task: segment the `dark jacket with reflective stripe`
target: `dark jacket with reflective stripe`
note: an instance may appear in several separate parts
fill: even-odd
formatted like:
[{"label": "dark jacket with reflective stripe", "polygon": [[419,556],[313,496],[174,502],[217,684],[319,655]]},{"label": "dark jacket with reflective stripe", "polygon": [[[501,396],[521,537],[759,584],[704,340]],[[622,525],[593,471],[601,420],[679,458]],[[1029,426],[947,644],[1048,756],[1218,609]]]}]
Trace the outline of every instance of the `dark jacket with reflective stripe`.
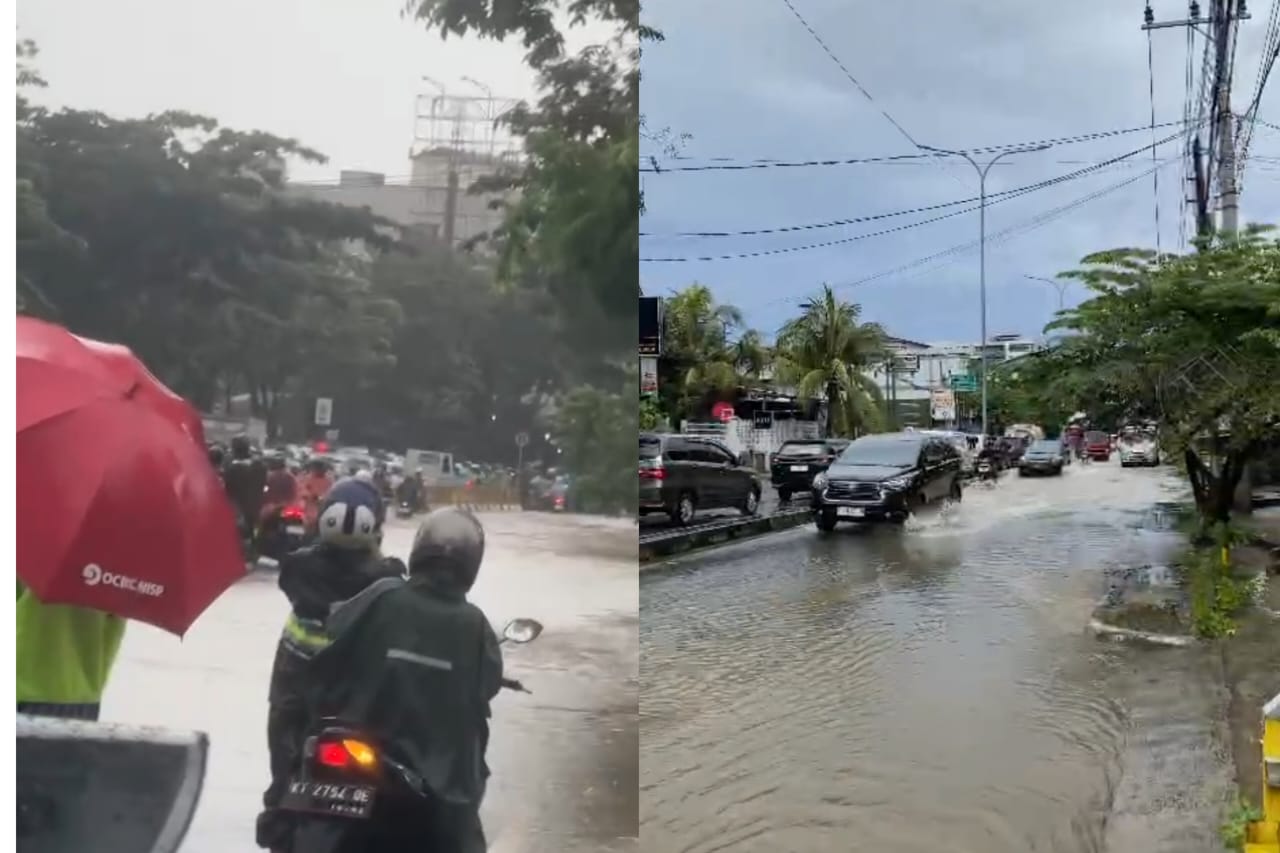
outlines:
[{"label": "dark jacket with reflective stripe", "polygon": [[336,609],[327,623],[332,643],[314,658],[311,685],[315,688],[313,714],[336,717],[368,728],[396,758],[417,772],[433,795],[457,805],[479,807],[489,772],[485,759],[489,733],[490,702],[501,687],[503,664],[497,636],[482,611],[457,591],[434,584],[429,576],[379,582]]},{"label": "dark jacket with reflective stripe", "polygon": [[305,700],[302,693],[308,661],[329,642],[325,624],[332,606],[355,596],[377,580],[391,577],[402,578],[407,570],[402,562],[394,558],[384,558],[378,552],[356,551],[319,545],[301,549],[286,556],[280,561],[279,586],[293,605],[278,646],[271,682],[269,700],[273,704],[300,704]]}]

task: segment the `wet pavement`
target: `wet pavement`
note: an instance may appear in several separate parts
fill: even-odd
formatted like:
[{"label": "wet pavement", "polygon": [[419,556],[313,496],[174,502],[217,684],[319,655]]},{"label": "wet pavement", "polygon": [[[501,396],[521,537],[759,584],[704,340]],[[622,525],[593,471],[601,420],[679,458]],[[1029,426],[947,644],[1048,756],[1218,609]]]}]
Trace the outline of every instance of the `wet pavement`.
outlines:
[{"label": "wet pavement", "polygon": [[[637,849],[637,606],[635,524],[630,520],[541,514],[481,513],[488,536],[487,557],[472,597],[498,629],[510,618],[528,615],[545,623],[543,636],[528,646],[507,648],[507,669],[532,691],[532,695],[504,693],[495,701],[489,759],[493,774],[482,814],[494,853],[550,853],[554,851],[625,851]],[[104,702],[103,719],[202,730],[211,734],[211,759],[200,806],[183,848],[184,853],[231,853],[254,850],[253,826],[266,782],[265,699],[274,650],[288,609],[271,570],[259,570],[222,596],[182,641],[146,626],[131,625]],[[413,528],[397,523],[388,528],[386,551],[404,557]]]},{"label": "wet pavement", "polygon": [[809,526],[680,560],[641,579],[641,826],[645,849],[668,851],[849,851],[981,853],[1204,853],[1218,848],[1217,826],[1232,783],[1221,658],[1209,648],[1153,649],[1106,642],[1084,630],[1106,587],[1106,568],[1165,563],[1181,541],[1152,507],[1181,497],[1185,488],[1170,469],[1122,469],[1115,463],[1070,467],[1062,478],[1005,478],[996,487],[970,486],[959,508],[914,520],[903,529],[844,529],[825,537]]}]

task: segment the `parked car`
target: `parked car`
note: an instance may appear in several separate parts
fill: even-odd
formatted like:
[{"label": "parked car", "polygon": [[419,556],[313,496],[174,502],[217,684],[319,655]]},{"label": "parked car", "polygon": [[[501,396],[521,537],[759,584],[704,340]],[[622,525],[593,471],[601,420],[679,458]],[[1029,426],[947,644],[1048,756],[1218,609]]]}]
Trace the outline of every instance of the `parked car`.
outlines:
[{"label": "parked car", "polygon": [[745,515],[754,515],[758,510],[762,486],[755,470],[748,466],[746,455],[736,456],[723,444],[706,438],[675,434],[642,433],[639,437],[639,514],[644,515],[656,512],[667,513],[676,525],[690,524],[699,510],[737,508]]},{"label": "parked car", "polygon": [[1042,475],[1061,475],[1065,465],[1064,457],[1061,443],[1056,440],[1042,440],[1031,443],[1024,452],[1018,462],[1018,468],[1019,476]]},{"label": "parked car", "polygon": [[1094,461],[1109,461],[1112,451],[1111,436],[1106,432],[1095,430],[1086,431],[1083,437],[1083,454],[1087,456]]},{"label": "parked car", "polygon": [[814,476],[826,470],[851,442],[846,439],[827,439],[795,440],[785,442],[771,458],[771,482],[777,492],[779,500],[783,502],[789,501],[793,494],[800,492],[808,492],[811,488]]},{"label": "parked car", "polygon": [[839,521],[872,522],[901,522],[922,506],[962,499],[961,454],[948,438],[917,432],[865,436],[852,442],[824,473],[815,478],[812,489],[814,521],[823,532],[833,530]]}]

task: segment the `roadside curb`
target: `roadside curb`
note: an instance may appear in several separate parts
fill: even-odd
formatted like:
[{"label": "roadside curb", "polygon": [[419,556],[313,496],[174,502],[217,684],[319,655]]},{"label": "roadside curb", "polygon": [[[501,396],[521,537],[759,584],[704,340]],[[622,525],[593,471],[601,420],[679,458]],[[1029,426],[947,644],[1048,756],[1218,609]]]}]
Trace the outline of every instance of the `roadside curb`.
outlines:
[{"label": "roadside curb", "polygon": [[1186,635],[1161,634],[1120,627],[1108,624],[1094,617],[1089,623],[1088,627],[1095,635],[1119,641],[1126,641],[1142,643],[1159,646],[1176,647],[1186,647],[1194,645],[1198,642],[1197,637]]},{"label": "roadside curb", "polygon": [[793,528],[811,522],[811,512],[806,508],[786,511],[762,517],[746,519],[729,524],[656,538],[648,541],[641,540],[638,546],[641,571],[645,570],[645,563],[695,550]]}]

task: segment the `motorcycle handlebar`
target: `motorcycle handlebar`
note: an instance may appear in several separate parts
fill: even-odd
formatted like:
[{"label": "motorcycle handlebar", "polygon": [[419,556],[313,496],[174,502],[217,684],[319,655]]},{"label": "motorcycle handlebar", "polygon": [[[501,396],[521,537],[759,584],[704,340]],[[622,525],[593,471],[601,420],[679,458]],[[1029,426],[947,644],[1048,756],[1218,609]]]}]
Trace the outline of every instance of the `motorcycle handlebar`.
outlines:
[{"label": "motorcycle handlebar", "polygon": [[503,688],[519,692],[530,693],[531,691],[527,690],[519,680],[503,677],[501,681],[501,684]]}]

